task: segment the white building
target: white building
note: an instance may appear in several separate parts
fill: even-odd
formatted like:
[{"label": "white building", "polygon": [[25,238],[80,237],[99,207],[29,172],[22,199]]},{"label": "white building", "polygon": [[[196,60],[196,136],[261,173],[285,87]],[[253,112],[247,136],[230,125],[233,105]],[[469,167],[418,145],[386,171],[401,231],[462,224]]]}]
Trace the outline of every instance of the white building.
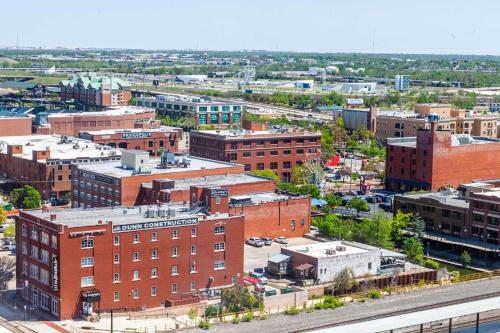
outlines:
[{"label": "white building", "polygon": [[376,82],[354,82],[352,83],[343,83],[341,88],[342,92],[347,93],[351,93],[362,92],[366,93],[370,92],[374,92],[376,90],[377,84]]},{"label": "white building", "polygon": [[400,92],[407,91],[409,90],[410,80],[410,76],[408,75],[396,75],[395,80],[395,89]]},{"label": "white building", "polygon": [[201,83],[206,82],[208,78],[207,75],[177,75],[175,79],[177,82],[181,82],[186,84]]}]

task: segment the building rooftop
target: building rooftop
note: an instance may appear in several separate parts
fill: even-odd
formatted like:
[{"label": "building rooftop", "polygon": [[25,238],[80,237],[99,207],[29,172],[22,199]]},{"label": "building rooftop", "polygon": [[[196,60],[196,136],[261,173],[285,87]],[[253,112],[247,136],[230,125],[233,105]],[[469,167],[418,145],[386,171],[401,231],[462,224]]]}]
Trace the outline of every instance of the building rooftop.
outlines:
[{"label": "building rooftop", "polygon": [[80,111],[57,113],[53,114],[49,114],[49,118],[52,117],[70,117],[86,115],[93,116],[116,116],[130,114],[137,114],[155,112],[155,110],[150,108],[139,107],[133,106],[121,106],[117,107],[110,107],[103,111],[96,111],[88,112]]},{"label": "building rooftop", "polygon": [[[207,215],[201,214],[194,214],[190,212],[189,207],[184,206],[180,203],[173,203],[166,205],[162,205],[159,209],[156,205],[152,206],[118,207],[92,208],[78,208],[43,211],[42,209],[26,211],[26,213],[30,214],[36,217],[44,219],[58,225],[62,225],[70,227],[76,227],[97,226],[111,222],[113,226],[157,222],[176,219],[199,218],[200,220],[204,217],[210,219],[229,218],[228,214],[223,213]],[[152,217],[148,217],[148,211],[153,211]],[[51,220],[51,215],[55,215],[55,219]]]},{"label": "building rooftop", "polygon": [[141,174],[154,174],[163,175],[167,179],[169,174],[191,171],[222,169],[232,167],[239,167],[242,165],[231,163],[212,160],[189,156],[184,156],[182,157],[189,161],[189,165],[183,166],[174,166],[166,168],[160,168],[161,161],[160,158],[146,159],[141,166],[141,171],[130,169],[123,169],[121,161],[108,161],[98,164],[79,165],[79,169],[82,170],[116,178],[120,178],[133,176]]},{"label": "building rooftop", "polygon": [[[364,244],[354,242],[338,241],[334,241],[330,242],[318,243],[307,244],[309,245],[292,246],[286,247],[286,250],[304,254],[305,255],[316,258],[322,258],[347,255],[372,252],[375,251],[382,251],[378,248],[374,247]],[[341,247],[343,247],[343,250],[336,250]]]},{"label": "building rooftop", "polygon": [[14,155],[25,159],[32,160],[32,151],[41,151],[50,150],[50,156],[49,160],[61,159],[62,160],[68,160],[117,156],[121,156],[121,151],[110,147],[99,145],[87,140],[71,137],[64,137],[57,135],[33,135],[29,136],[18,136],[0,137],[0,154],[7,154],[7,145],[18,145],[22,146],[22,153]]},{"label": "building rooftop", "polygon": [[251,139],[259,138],[282,137],[317,137],[321,136],[321,132],[312,132],[301,130],[291,127],[280,127],[278,128],[272,128],[268,130],[254,131],[246,130],[242,129],[236,130],[201,130],[193,131],[190,133],[205,135],[227,140],[244,139],[246,138]]},{"label": "building rooftop", "polygon": [[[479,137],[473,136],[466,134],[451,134],[451,146],[459,146],[477,144],[500,143],[500,139],[485,137]],[[416,148],[416,137],[403,137],[399,138],[388,138],[387,143],[388,145],[408,147],[412,148]]]},{"label": "building rooftop", "polygon": [[[264,181],[270,181],[269,179],[256,176],[244,173],[240,173],[238,174],[234,174],[218,175],[199,177],[176,179],[174,182],[174,188],[165,190],[163,191],[176,190],[184,190],[188,189],[192,186],[207,187],[214,187],[231,185],[238,184],[246,184]],[[152,182],[147,182],[142,184],[143,187],[152,188]]]},{"label": "building rooftop", "polygon": [[153,98],[149,98],[149,101],[155,101],[161,103],[176,102],[196,106],[194,105],[202,106],[206,105],[215,106],[241,105],[242,103],[237,101],[231,100],[227,100],[213,99],[207,96],[203,97],[194,96],[186,95],[165,94],[161,94],[156,96]]},{"label": "building rooftop", "polygon": [[443,204],[444,204],[461,208],[469,208],[469,203],[465,200],[458,198],[456,195],[444,192],[425,192],[423,193],[417,193],[397,194],[398,197],[410,198],[417,199],[426,198],[438,201]]},{"label": "building rooftop", "polygon": [[137,133],[150,132],[154,133],[159,132],[164,132],[166,133],[182,131],[182,128],[176,127],[166,126],[162,126],[158,128],[144,129],[106,129],[95,131],[83,131],[80,133],[86,133],[90,135],[109,135],[125,133]]},{"label": "building rooftop", "polygon": [[[107,86],[104,88],[109,90],[110,78],[106,76],[98,76],[95,74],[88,74],[86,75],[80,74],[76,75],[73,75],[70,79],[66,80],[61,80],[61,85],[66,86],[73,87],[79,85],[83,86],[86,89],[92,88],[93,89],[101,89],[102,85]],[[112,81],[113,89],[117,89],[130,88],[131,86],[129,82],[117,77],[112,77]]]}]

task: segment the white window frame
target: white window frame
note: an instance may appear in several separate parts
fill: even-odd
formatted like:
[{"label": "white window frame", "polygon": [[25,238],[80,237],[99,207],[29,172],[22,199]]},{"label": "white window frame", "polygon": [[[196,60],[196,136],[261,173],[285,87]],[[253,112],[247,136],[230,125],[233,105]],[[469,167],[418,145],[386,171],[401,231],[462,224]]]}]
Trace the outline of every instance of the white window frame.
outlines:
[{"label": "white window frame", "polygon": [[219,242],[214,244],[214,252],[221,252],[225,251],[225,242]]},{"label": "white window frame", "polygon": [[90,287],[95,285],[94,278],[94,276],[82,276],[81,279],[81,287]]},{"label": "white window frame", "polygon": [[214,270],[221,270],[225,269],[225,261],[223,260],[216,260],[214,263]]},{"label": "white window frame", "polygon": [[81,260],[81,267],[93,267],[94,265],[94,257],[82,257]]}]

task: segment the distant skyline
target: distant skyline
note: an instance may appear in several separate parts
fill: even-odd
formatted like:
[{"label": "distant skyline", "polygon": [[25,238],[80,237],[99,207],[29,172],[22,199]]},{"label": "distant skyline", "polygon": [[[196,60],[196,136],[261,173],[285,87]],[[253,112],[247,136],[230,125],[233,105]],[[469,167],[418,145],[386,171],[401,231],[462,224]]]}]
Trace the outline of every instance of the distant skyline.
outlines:
[{"label": "distant skyline", "polygon": [[421,0],[417,1],[395,0],[314,0],[310,1],[282,0],[184,0],[180,1],[128,0],[43,1],[35,0],[19,0],[2,3],[1,36],[0,47],[15,47],[19,35],[19,46],[86,48],[175,49],[210,50],[265,50],[270,51],[383,53],[500,55],[499,35],[500,31],[500,0]]}]

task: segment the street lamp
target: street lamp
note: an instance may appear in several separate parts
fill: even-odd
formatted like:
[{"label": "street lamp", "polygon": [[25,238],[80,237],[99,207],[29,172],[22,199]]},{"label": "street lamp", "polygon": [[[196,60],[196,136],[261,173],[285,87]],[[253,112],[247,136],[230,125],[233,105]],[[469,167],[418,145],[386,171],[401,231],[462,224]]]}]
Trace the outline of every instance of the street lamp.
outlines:
[{"label": "street lamp", "polygon": [[27,305],[24,305],[24,321],[28,320],[27,319]]}]

